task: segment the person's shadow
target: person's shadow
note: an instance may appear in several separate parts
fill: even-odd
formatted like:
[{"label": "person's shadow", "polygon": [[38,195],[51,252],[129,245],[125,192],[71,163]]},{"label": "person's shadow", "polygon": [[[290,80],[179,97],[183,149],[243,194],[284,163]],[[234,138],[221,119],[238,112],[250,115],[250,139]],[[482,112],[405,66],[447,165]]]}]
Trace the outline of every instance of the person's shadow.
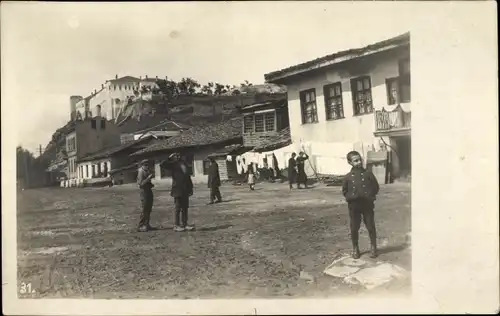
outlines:
[{"label": "person's shadow", "polygon": [[[395,245],[386,247],[378,248],[378,254],[380,255],[389,253],[394,252],[398,252],[403,251],[409,247],[409,245],[407,244],[401,244],[399,245]],[[366,251],[361,254],[366,254],[370,252],[368,251]]]}]

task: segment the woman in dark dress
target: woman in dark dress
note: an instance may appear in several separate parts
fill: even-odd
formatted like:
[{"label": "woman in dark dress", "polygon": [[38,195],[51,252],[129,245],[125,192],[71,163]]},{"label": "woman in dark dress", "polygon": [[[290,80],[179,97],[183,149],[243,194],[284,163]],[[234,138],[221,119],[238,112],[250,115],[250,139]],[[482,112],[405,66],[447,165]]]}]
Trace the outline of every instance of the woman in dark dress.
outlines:
[{"label": "woman in dark dress", "polygon": [[296,154],[294,153],[292,153],[291,157],[288,161],[288,176],[290,191],[292,188],[293,184],[295,181],[297,177],[297,173],[296,166],[297,168],[296,159],[295,161]]},{"label": "woman in dark dress", "polygon": [[297,168],[298,172],[297,183],[297,188],[301,189],[300,188],[300,184],[304,184],[305,188],[307,188],[307,180],[308,180],[307,176],[305,172],[305,161],[309,158],[307,154],[303,152],[299,152],[299,156],[297,159]]}]

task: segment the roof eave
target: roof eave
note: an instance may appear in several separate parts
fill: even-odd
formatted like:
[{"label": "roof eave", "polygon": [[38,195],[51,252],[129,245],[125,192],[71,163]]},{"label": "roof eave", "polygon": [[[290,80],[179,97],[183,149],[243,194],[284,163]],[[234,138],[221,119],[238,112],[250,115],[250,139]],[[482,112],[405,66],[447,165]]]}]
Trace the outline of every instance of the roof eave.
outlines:
[{"label": "roof eave", "polygon": [[[304,65],[303,67],[296,69],[286,69],[274,72],[269,73],[264,75],[266,83],[270,83],[277,84],[283,83],[291,77],[309,72],[323,68],[335,65],[356,59],[364,57],[378,53],[390,50],[409,45],[409,42],[402,43],[397,43],[388,45],[380,48],[374,49],[364,52],[360,54],[351,54],[344,56],[342,56],[328,60],[320,61],[311,65]],[[294,68],[298,66],[293,66],[288,68]]]}]

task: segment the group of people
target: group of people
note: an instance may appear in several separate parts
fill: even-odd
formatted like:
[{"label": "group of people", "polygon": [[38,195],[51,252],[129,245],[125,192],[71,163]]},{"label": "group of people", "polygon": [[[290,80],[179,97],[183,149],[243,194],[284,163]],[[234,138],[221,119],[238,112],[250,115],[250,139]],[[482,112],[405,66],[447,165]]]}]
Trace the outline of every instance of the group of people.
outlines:
[{"label": "group of people", "polygon": [[[182,158],[177,152],[169,156],[169,159],[162,164],[163,168],[170,170],[172,178],[172,184],[170,193],[174,200],[174,231],[180,232],[193,230],[194,226],[188,224],[189,197],[193,195],[193,185],[187,163]],[[153,194],[152,189],[154,186],[151,182],[153,175],[149,168],[149,164],[148,160],[143,160],[138,172],[137,183],[140,189],[140,194],[142,207],[142,211],[138,231],[143,232],[154,229],[150,224],[150,216],[153,204]]]},{"label": "group of people", "polygon": [[[371,246],[370,256],[373,258],[377,257],[377,241],[374,214],[374,203],[379,190],[379,185],[373,173],[363,167],[361,155],[357,151],[352,151],[347,154],[347,161],[352,167],[351,171],[345,176],[342,185],[342,192],[348,204],[350,223],[350,232],[353,250],[352,257],[357,260],[360,256],[359,241],[359,231],[362,219],[367,229]],[[178,153],[174,153],[162,164],[163,168],[170,170],[172,178],[171,195],[174,199],[174,231],[179,232],[194,230],[194,226],[188,224],[189,197],[193,195],[193,185],[187,163]],[[154,185],[150,182],[154,175],[149,171],[148,160],[143,160],[138,173],[137,182],[139,187],[142,206],[142,211],[138,231],[143,232],[153,229],[149,224],[153,203],[153,194],[152,189]],[[302,184],[307,188],[307,176],[305,172],[305,161],[310,158],[306,153],[300,152],[297,158],[294,152],[288,163],[288,173],[290,190],[296,181],[298,189]],[[222,202],[220,190],[221,183],[218,166],[213,158],[209,158],[210,164],[208,171],[208,186],[210,190],[210,204]],[[249,168],[248,181],[251,190],[254,190],[255,180],[253,168]]]},{"label": "group of people", "polygon": [[308,179],[307,175],[305,171],[305,162],[310,158],[305,152],[301,151],[297,157],[296,153],[292,153],[291,157],[288,161],[288,175],[289,185],[290,191],[293,187],[293,184],[296,183],[297,185],[297,189],[301,188],[302,183],[306,189],[308,187],[307,183]]}]

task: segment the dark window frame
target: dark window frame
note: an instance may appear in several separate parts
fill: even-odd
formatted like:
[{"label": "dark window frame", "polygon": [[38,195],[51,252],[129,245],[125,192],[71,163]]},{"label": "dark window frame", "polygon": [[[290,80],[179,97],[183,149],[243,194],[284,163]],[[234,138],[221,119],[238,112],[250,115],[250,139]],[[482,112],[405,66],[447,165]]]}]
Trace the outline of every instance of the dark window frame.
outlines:
[{"label": "dark window frame", "polygon": [[91,128],[93,129],[97,129],[97,121],[94,119],[92,119],[91,122]]},{"label": "dark window frame", "polygon": [[[311,88],[311,89],[304,90],[299,92],[300,101],[301,109],[302,124],[311,124],[318,123],[319,121],[318,117],[317,104],[316,89],[315,88]],[[311,115],[311,119],[312,120],[308,121],[307,108],[310,104],[312,106]],[[314,100],[307,101],[307,97],[311,92],[313,97],[314,95]]]},{"label": "dark window frame", "polygon": [[244,133],[250,133],[254,132],[255,128],[255,120],[253,114],[248,114],[250,115],[245,115],[243,119],[243,129]]},{"label": "dark window frame", "polygon": [[101,121],[101,129],[105,129],[106,127],[106,121],[107,120],[103,119]]},{"label": "dark window frame", "polygon": [[[265,120],[264,113],[258,113],[254,114],[254,132],[256,133],[260,133],[265,132]],[[257,124],[258,122],[258,117],[259,119],[259,125]]]},{"label": "dark window frame", "polygon": [[[264,115],[264,127],[266,132],[270,132],[277,131],[277,115],[275,110],[273,111],[271,111],[263,113]],[[268,123],[269,123],[272,122],[272,128],[270,128]],[[270,118],[268,121],[269,116],[272,115],[272,121]]]},{"label": "dark window frame", "polygon": [[[345,118],[344,114],[343,105],[343,95],[342,86],[341,82],[334,82],[336,83],[329,84],[324,86],[324,94],[325,108],[326,120],[337,120]],[[330,95],[330,91],[332,88],[334,92],[334,95]],[[335,105],[332,104],[332,101],[336,101],[339,102]],[[341,93],[337,94],[337,89],[335,88],[339,88],[340,92]]]},{"label": "dark window frame", "polygon": [[[353,106],[353,112],[354,116],[364,115],[373,113],[374,109],[372,93],[372,86],[371,77],[368,75],[364,76],[361,76],[351,79],[351,87]],[[357,86],[360,81],[362,87],[360,90]],[[368,82],[368,87],[366,86],[366,82]]]},{"label": "dark window frame", "polygon": [[[400,96],[400,82],[399,77],[394,77],[390,78],[386,78],[386,84],[387,104],[390,105],[394,105],[399,104]],[[395,88],[396,94],[395,98],[392,94],[393,89],[390,87]]]},{"label": "dark window frame", "polygon": [[[274,111],[269,111],[265,112],[248,114],[243,116],[243,132],[248,134],[249,133],[260,133],[277,131],[277,114],[276,110],[272,110]],[[257,117],[262,118],[262,130],[258,130],[257,125]],[[271,120],[267,119],[272,115],[272,128],[268,128],[270,124],[268,124]]]}]

